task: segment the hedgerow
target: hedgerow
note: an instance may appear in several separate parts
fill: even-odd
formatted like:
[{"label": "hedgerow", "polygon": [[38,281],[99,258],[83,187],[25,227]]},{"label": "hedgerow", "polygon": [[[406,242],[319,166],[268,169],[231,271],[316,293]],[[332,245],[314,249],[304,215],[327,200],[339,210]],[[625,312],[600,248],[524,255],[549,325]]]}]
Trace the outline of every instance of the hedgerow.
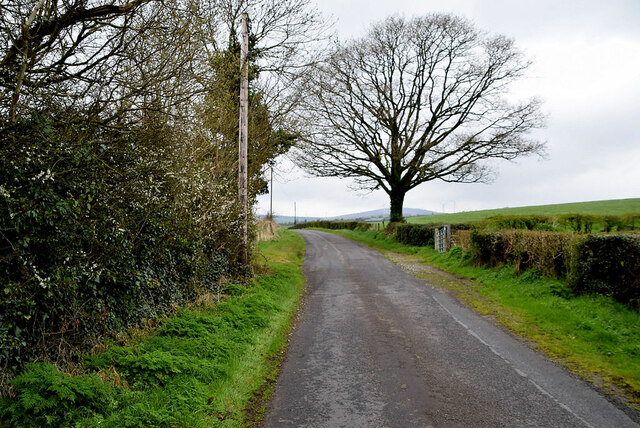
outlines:
[{"label": "hedgerow", "polygon": [[498,216],[492,217],[479,224],[485,227],[482,228],[497,229],[517,229],[534,230],[547,229],[553,226],[553,217],[541,215],[511,215],[507,216]]},{"label": "hedgerow", "polygon": [[303,240],[293,233],[261,246],[271,273],[244,284],[226,284],[221,295],[210,295],[178,310],[170,316],[149,324],[143,329],[135,329],[108,346],[85,355],[80,363],[72,366],[74,375],[68,373],[69,367],[57,367],[48,363],[31,364],[12,381],[15,397],[0,399],[0,425],[10,427],[38,426],[111,427],[144,427],[245,425],[247,421],[243,410],[276,369],[273,360],[285,344],[291,321],[304,287],[301,270],[304,248]]},{"label": "hedgerow", "polygon": [[573,290],[578,294],[595,293],[610,296],[617,300],[630,305],[640,311],[640,236],[620,235],[592,235],[580,242],[577,248],[577,255],[572,273],[571,284]]},{"label": "hedgerow", "polygon": [[[479,266],[493,266],[512,265],[516,272],[535,271],[546,276],[567,280],[576,294],[595,293],[610,296],[627,305],[640,310],[640,235],[590,234],[596,223],[604,232],[635,230],[640,214],[628,214],[616,216],[599,216],[576,214],[566,214],[558,217],[548,216],[497,216],[482,221],[463,224],[452,224],[452,244],[469,253],[474,263]],[[435,230],[441,224],[425,224],[390,223],[385,230],[386,234],[402,244],[414,246],[434,246]],[[561,231],[568,228],[574,232]]]},{"label": "hedgerow", "polygon": [[0,370],[0,395],[7,392],[5,383],[29,361],[74,361],[76,351],[88,349],[108,335],[146,319],[158,317],[203,292],[215,291],[222,278],[243,275],[243,268],[236,263],[235,250],[239,246],[235,183],[219,176],[211,186],[211,178],[198,180],[211,175],[208,164],[192,162],[188,169],[177,152],[176,137],[170,127],[151,121],[125,132],[113,131],[85,120],[83,113],[51,108],[22,119],[14,126],[0,128]]},{"label": "hedgerow", "polygon": [[[78,351],[90,349],[105,337],[147,319],[158,317],[233,278],[243,282],[249,272],[245,265],[237,262],[242,240],[237,184],[240,48],[229,33],[221,7],[206,8],[207,19],[193,21],[193,10],[169,7],[162,2],[137,1],[122,9],[81,2],[60,2],[56,8],[40,2],[33,8],[2,6],[0,109],[0,396],[8,394],[7,383],[29,361],[78,362]],[[251,42],[248,69],[252,88],[248,102],[249,114],[247,174],[248,205],[253,205],[257,194],[267,190],[263,167],[288,150],[298,138],[283,115],[287,109],[265,94],[258,82],[264,69],[271,79],[277,78],[271,61],[276,61],[280,72],[290,67],[277,55],[261,55],[272,40],[268,29],[262,41]],[[303,27],[316,25],[320,17],[295,8],[275,18],[277,22],[297,21]],[[255,239],[249,225],[249,257]],[[202,33],[198,22],[216,30]],[[201,55],[203,48],[213,46],[208,55]],[[274,48],[288,50],[289,41]]]},{"label": "hedgerow", "polygon": [[640,236],[615,234],[594,234],[588,235],[560,232],[528,231],[490,231],[475,230],[456,232],[454,241],[464,250],[470,252],[476,265],[497,266],[511,264],[520,273],[529,270],[535,270],[546,276],[566,279],[576,294],[587,294],[592,293],[605,295],[640,310]]},{"label": "hedgerow", "polygon": [[316,228],[334,229],[335,230],[343,229],[352,230],[359,229],[364,230],[368,230],[371,228],[371,224],[369,223],[358,221],[328,221],[322,220],[320,221],[315,221],[304,223],[299,223],[290,228],[293,229]]},{"label": "hedgerow", "polygon": [[483,220],[465,223],[468,228],[484,230],[509,230],[513,229],[522,230],[567,231],[581,233],[627,231],[637,230],[640,226],[640,213],[633,213],[618,215],[596,215],[576,213],[569,213],[557,215],[500,215],[487,218]]},{"label": "hedgerow", "polygon": [[573,249],[579,239],[576,235],[569,233],[537,231],[476,231],[470,232],[470,249],[475,263],[479,265],[497,266],[509,263],[513,265],[517,272],[533,269],[540,271],[542,274],[553,277],[566,277],[571,268]]}]

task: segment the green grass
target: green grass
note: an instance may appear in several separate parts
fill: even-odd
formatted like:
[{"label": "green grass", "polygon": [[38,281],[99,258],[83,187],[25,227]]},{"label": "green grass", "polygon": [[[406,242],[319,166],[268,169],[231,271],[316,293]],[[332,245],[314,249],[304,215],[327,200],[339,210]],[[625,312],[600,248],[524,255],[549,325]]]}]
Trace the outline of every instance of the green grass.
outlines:
[{"label": "green grass", "polygon": [[408,218],[407,221],[411,223],[423,224],[438,223],[461,223],[482,220],[493,216],[520,215],[555,215],[573,213],[580,214],[603,215],[615,215],[640,212],[640,198],[630,199],[612,200],[588,202],[522,207],[507,208],[487,210],[464,212],[452,214],[442,214],[430,216]]},{"label": "green grass", "polygon": [[387,237],[383,233],[355,231],[338,231],[340,235],[356,240],[378,249],[400,253],[420,264],[430,264],[469,280],[457,280],[447,275],[427,273],[421,277],[453,292],[457,297],[480,313],[491,317],[533,343],[538,348],[576,373],[602,387],[607,391],[620,395],[629,404],[640,410],[640,322],[640,314],[606,297],[600,296],[573,296],[565,283],[559,280],[543,277],[531,270],[519,276],[510,266],[494,269],[474,267],[469,257],[458,248],[446,254],[439,254],[433,248],[405,246]]},{"label": "green grass", "polygon": [[117,427],[162,426],[206,427],[215,426],[242,426],[261,416],[260,399],[268,395],[276,375],[280,352],[285,347],[292,320],[302,294],[304,283],[301,268],[304,256],[304,240],[295,233],[283,231],[276,240],[260,244],[262,270],[269,271],[247,287],[230,285],[222,301],[218,302],[215,295],[180,311],[175,315],[161,322],[157,328],[136,335],[124,344],[108,348],[105,352],[87,357],[84,366],[85,376],[73,376],[62,373],[49,364],[33,365],[13,382],[18,399],[4,402],[0,410],[0,426],[94,426]]}]

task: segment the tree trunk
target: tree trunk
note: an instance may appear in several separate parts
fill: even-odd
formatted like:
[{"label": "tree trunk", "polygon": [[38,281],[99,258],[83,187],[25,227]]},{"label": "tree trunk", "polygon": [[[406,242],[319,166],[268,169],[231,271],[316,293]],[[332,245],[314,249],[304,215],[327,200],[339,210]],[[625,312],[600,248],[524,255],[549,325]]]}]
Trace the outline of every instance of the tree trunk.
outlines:
[{"label": "tree trunk", "polygon": [[390,222],[404,222],[403,213],[403,208],[404,198],[407,191],[401,190],[392,189],[390,195],[389,193],[391,206],[390,207]]}]

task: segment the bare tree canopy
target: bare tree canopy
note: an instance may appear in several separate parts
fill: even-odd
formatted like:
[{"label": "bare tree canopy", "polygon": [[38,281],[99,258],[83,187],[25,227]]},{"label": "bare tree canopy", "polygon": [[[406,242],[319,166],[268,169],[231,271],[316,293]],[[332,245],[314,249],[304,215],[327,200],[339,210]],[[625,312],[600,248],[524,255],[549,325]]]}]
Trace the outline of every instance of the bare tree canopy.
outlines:
[{"label": "bare tree canopy", "polygon": [[150,103],[161,103],[163,108],[170,109],[183,102],[194,103],[216,77],[210,66],[212,58],[227,50],[237,37],[236,27],[242,12],[249,11],[252,18],[252,48],[254,69],[262,76],[254,82],[275,118],[288,113],[288,102],[283,91],[309,61],[309,47],[315,41],[323,39],[323,21],[319,13],[311,7],[307,0],[9,0],[0,4],[0,117],[15,122],[25,111],[49,105],[52,99],[74,107],[88,108],[95,112],[109,110],[110,119],[124,120],[124,113],[149,108]]},{"label": "bare tree canopy", "polygon": [[48,103],[50,96],[67,99],[67,104],[79,100],[86,104],[88,95],[97,98],[105,98],[114,76],[132,66],[122,54],[133,49],[139,38],[132,37],[151,27],[150,23],[154,19],[142,11],[143,6],[155,3],[155,0],[107,0],[103,1],[75,0],[70,2],[57,0],[14,0],[2,5],[2,17],[0,21],[0,39],[2,46],[0,57],[0,89],[4,101],[0,105],[0,112],[7,113],[13,122],[23,109],[33,108],[36,103]]},{"label": "bare tree canopy", "polygon": [[422,183],[438,179],[449,182],[487,182],[492,176],[487,159],[509,159],[543,152],[545,144],[528,138],[530,130],[543,126],[543,117],[536,99],[514,104],[506,100],[509,84],[521,77],[529,63],[515,47],[513,41],[501,36],[487,36],[465,19],[450,15],[435,14],[411,19],[392,17],[374,26],[365,37],[337,46],[325,60],[318,65],[305,83],[301,118],[307,127],[299,158],[301,165],[313,174],[322,177],[353,177],[360,188],[373,190],[382,188],[391,198],[391,220],[401,220],[404,198],[407,192]]}]

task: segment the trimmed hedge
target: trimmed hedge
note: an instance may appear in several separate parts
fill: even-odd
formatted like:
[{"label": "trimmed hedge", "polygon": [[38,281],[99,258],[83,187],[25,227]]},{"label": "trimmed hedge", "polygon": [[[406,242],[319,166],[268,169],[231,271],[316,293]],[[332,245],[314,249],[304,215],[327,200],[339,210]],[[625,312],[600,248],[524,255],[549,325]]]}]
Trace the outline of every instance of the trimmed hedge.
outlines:
[{"label": "trimmed hedge", "polygon": [[479,265],[495,266],[509,263],[514,265],[516,271],[520,272],[530,269],[536,269],[545,275],[555,277],[566,277],[570,270],[572,253],[576,242],[579,238],[570,233],[538,231],[512,231],[487,232],[483,231],[472,231],[470,238],[471,252],[475,263]]},{"label": "trimmed hedge", "polygon": [[640,236],[622,235],[591,235],[577,246],[577,253],[571,285],[576,294],[582,294],[595,293],[610,296],[619,301],[628,304],[636,309],[640,309]]},{"label": "trimmed hedge", "polygon": [[[463,251],[470,251],[475,264],[488,266],[513,265],[517,272],[533,269],[546,276],[567,279],[576,294],[594,293],[606,295],[640,310],[640,235],[613,235],[591,234],[594,229],[605,232],[637,230],[640,226],[640,213],[617,215],[562,214],[556,216],[528,215],[495,216],[481,221],[451,225],[452,231],[452,245],[461,247]],[[435,230],[443,224],[390,223],[385,230],[386,234],[402,244],[414,246],[435,246]]]},{"label": "trimmed hedge", "polygon": [[468,247],[462,249],[471,251],[475,265],[498,266],[511,263],[518,272],[534,269],[547,276],[567,279],[575,294],[599,294],[610,296],[619,301],[636,309],[640,309],[640,236],[632,235],[607,235],[593,234],[587,236],[562,232],[528,231],[483,231],[473,230],[467,238],[467,232],[457,233],[457,241],[468,243]]},{"label": "trimmed hedge", "polygon": [[363,222],[359,221],[328,221],[323,220],[317,221],[297,224],[290,228],[293,229],[318,228],[322,228],[336,230],[344,229],[353,230],[357,229],[366,230],[370,230],[372,226],[370,223]]},{"label": "trimmed hedge", "polygon": [[435,230],[441,225],[433,224],[424,225],[405,223],[400,223],[395,226],[395,232],[393,235],[395,240],[405,245],[420,246],[434,246],[435,242]]}]

